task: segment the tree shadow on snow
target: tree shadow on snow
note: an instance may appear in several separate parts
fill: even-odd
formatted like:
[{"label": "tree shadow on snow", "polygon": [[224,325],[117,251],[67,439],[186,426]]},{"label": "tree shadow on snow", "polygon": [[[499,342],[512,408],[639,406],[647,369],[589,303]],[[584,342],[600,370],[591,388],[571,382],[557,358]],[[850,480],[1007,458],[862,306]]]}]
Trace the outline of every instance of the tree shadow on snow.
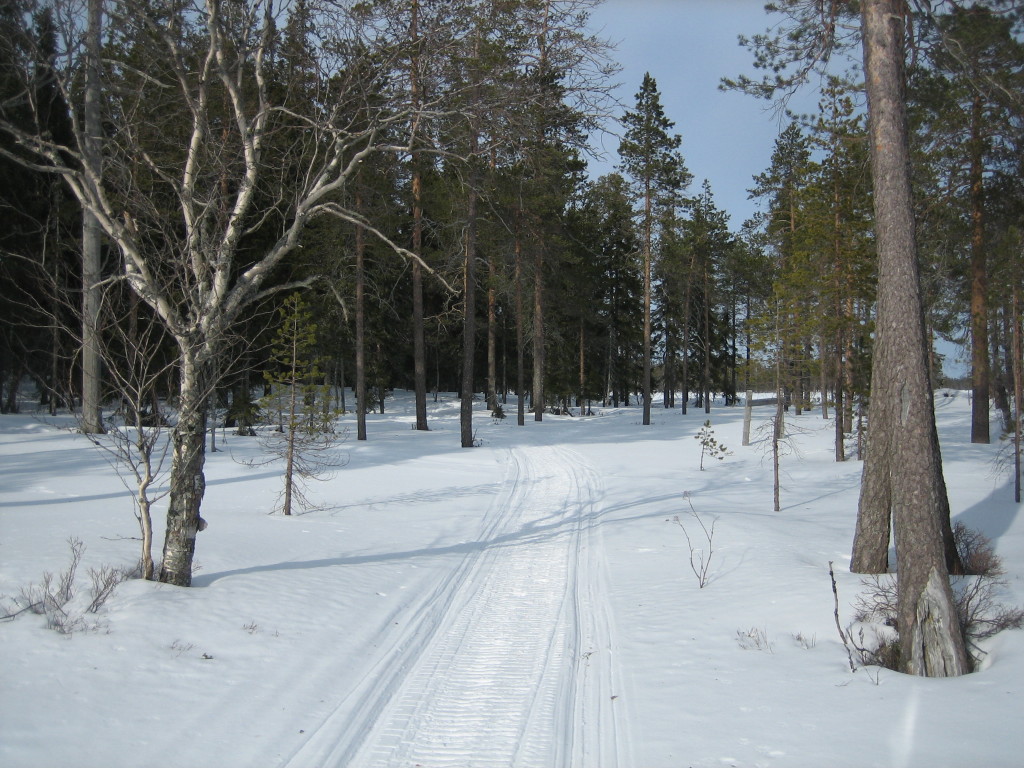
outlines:
[{"label": "tree shadow on snow", "polygon": [[1011,477],[999,487],[993,489],[988,496],[955,516],[954,521],[963,523],[970,529],[979,531],[993,542],[1010,530],[1022,506],[1013,502],[1013,481]]}]

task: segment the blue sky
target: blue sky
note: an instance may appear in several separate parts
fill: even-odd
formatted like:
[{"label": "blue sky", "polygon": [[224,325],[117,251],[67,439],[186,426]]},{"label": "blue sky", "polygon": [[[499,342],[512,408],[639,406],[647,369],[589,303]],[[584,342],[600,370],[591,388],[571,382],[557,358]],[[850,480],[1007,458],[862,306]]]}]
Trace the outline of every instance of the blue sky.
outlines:
[{"label": "blue sky", "polygon": [[[741,93],[717,90],[721,77],[734,77],[741,73],[754,75],[751,53],[738,45],[737,36],[764,32],[771,20],[763,9],[765,0],[607,0],[591,14],[591,28],[618,46],[614,56],[623,68],[617,79],[621,84],[617,94],[625,108],[632,108],[645,72],[650,72],[658,84],[667,117],[676,123],[674,131],[682,136],[681,151],[694,179],[690,192],[696,192],[705,178],[710,181],[717,205],[731,215],[730,227],[736,231],[755,210],[755,202],[747,199],[753,176],[767,169],[781,122],[767,103]],[[609,155],[607,163],[592,163],[598,174],[610,171],[617,158],[618,137],[606,135],[597,139],[598,148]],[[805,111],[816,102],[814,95],[809,93],[799,99]]]}]

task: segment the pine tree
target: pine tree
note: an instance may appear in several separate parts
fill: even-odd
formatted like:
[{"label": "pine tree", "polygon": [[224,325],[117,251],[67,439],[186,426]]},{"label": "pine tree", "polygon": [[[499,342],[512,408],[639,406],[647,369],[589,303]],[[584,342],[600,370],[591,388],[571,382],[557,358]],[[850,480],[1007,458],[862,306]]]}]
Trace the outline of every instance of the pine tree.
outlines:
[{"label": "pine tree", "polygon": [[808,185],[815,166],[811,159],[809,141],[796,121],[792,121],[783,131],[776,141],[769,169],[755,177],[755,185],[751,192],[752,197],[765,199],[768,207],[764,217],[765,232],[776,256],[774,291],[774,313],[765,330],[769,339],[778,337],[777,368],[782,378],[776,383],[784,392],[787,402],[794,402],[797,414],[801,413],[807,399],[804,385],[808,377],[807,343],[808,333],[801,320],[811,317],[806,307],[808,292],[807,281],[810,277],[808,266],[812,253],[808,240],[807,207]]},{"label": "pine tree", "polygon": [[284,515],[290,516],[296,505],[304,509],[312,506],[303,488],[307,481],[320,478],[341,463],[330,451],[343,436],[335,430],[334,421],[339,414],[330,404],[329,388],[324,385],[316,353],[317,329],[311,310],[299,294],[292,294],[283,303],[278,314],[279,325],[271,351],[270,367],[264,374],[271,391],[260,403],[265,412],[278,414],[279,431],[264,432],[261,441],[274,459],[284,461],[283,489],[280,508]]},{"label": "pine tree", "polygon": [[[712,384],[717,372],[724,393],[729,387],[724,381],[725,345],[728,330],[722,325],[717,296],[719,280],[730,251],[734,246],[728,227],[728,215],[716,207],[709,182],[705,180],[701,193],[690,204],[690,218],[684,225],[684,242],[692,263],[689,312],[686,318],[684,349],[692,351],[692,359],[701,371],[698,403],[703,406],[705,413],[710,413]],[[684,372],[684,396],[688,385],[687,376]]]},{"label": "pine tree", "polygon": [[[950,585],[946,561],[949,541],[942,529],[949,526],[949,508],[943,479],[929,378],[917,262],[909,168],[908,134],[902,93],[904,85],[904,42],[897,0],[866,0],[862,5],[862,33],[868,96],[877,243],[879,264],[877,328],[871,394],[871,442],[865,467],[858,518],[858,537],[870,520],[888,527],[889,515],[893,515],[899,561],[898,612],[902,669],[915,675],[956,676],[969,672],[969,663]],[[857,571],[859,553],[855,544],[853,568]]]},{"label": "pine tree", "polygon": [[665,116],[656,82],[649,72],[645,74],[633,111],[627,111],[622,119],[626,129],[619,147],[620,169],[631,180],[635,199],[639,202],[638,217],[640,224],[644,287],[643,358],[643,425],[651,424],[652,379],[651,375],[652,299],[652,263],[658,208],[677,205],[678,197],[688,185],[691,177],[684,165],[679,149],[681,136],[669,133],[675,124]]},{"label": "pine tree", "polygon": [[992,297],[993,242],[1000,237],[999,211],[1008,191],[1001,181],[1013,176],[1016,159],[1013,143],[1021,114],[1007,94],[1024,87],[1024,47],[1013,37],[1011,21],[982,4],[969,9],[955,8],[951,13],[932,17],[929,33],[931,54],[913,73],[910,93],[917,136],[918,181],[927,182],[930,205],[920,218],[925,222],[924,240],[938,257],[947,256],[950,272],[962,277],[965,297],[954,299],[958,307],[962,301],[968,303],[972,378],[972,442],[990,442],[989,407],[998,380],[999,358],[991,352],[990,335],[999,333],[990,320],[990,313],[999,311]]},{"label": "pine tree", "polygon": [[608,399],[603,402],[617,407],[622,403],[628,404],[629,393],[642,372],[641,362],[637,353],[642,325],[642,295],[643,286],[640,241],[636,228],[627,182],[618,174],[609,174],[600,178],[587,189],[582,202],[580,215],[585,225],[587,251],[591,254],[597,271],[597,286],[592,300],[602,353],[600,369],[602,383],[600,389]]}]

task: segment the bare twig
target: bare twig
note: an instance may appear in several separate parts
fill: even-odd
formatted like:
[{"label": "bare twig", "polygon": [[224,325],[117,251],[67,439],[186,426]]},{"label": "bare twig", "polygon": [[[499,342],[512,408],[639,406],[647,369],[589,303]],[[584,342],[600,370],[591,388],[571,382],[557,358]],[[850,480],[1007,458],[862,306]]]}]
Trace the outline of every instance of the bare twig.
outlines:
[{"label": "bare twig", "polygon": [[672,521],[682,529],[688,544],[690,555],[690,565],[697,579],[700,588],[704,588],[710,579],[709,573],[713,552],[713,539],[716,521],[712,521],[710,530],[696,511],[688,494],[684,494],[690,507],[691,513],[702,529],[707,545],[707,551],[694,545],[686,529],[677,514]]},{"label": "bare twig", "polygon": [[842,628],[839,616],[839,601],[836,580],[834,575],[833,562],[829,560],[829,571],[834,599],[834,616],[837,629],[844,646],[847,652],[851,672],[856,672],[857,670],[853,655],[847,635]]}]

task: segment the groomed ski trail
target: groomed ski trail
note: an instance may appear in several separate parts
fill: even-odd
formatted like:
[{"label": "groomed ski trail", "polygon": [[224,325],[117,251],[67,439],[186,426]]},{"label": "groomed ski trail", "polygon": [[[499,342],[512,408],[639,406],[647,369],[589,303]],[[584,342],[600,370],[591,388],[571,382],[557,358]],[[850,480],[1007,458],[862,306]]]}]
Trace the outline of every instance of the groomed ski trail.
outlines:
[{"label": "groomed ski trail", "polygon": [[629,749],[620,736],[617,670],[613,658],[613,636],[595,503],[600,497],[601,479],[578,454],[559,445],[512,448],[502,494],[485,516],[481,547],[468,554],[418,607],[405,632],[381,656],[343,706],[317,729],[287,764],[288,768],[449,768],[627,766]]}]

